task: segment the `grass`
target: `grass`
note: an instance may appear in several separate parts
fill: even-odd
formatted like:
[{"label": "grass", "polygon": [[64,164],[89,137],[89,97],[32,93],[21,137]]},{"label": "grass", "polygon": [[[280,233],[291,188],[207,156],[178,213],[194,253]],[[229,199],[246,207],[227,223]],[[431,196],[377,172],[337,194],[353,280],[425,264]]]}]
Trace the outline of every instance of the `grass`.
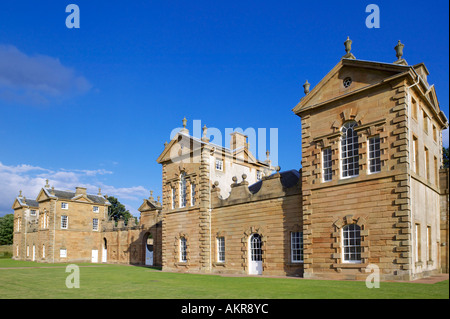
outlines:
[{"label": "grass", "polygon": [[7,259],[0,259],[0,268],[12,268],[10,269],[0,269],[0,299],[119,299],[131,298],[136,299],[146,298],[161,299],[336,299],[345,299],[349,298],[368,299],[449,299],[449,280],[433,284],[381,282],[379,289],[367,289],[364,282],[358,281],[333,281],[286,278],[242,277],[225,277],[214,275],[209,275],[170,273],[149,268],[121,265],[106,265],[80,264],[80,288],[68,289],[65,284],[68,273],[64,272],[66,264],[45,264]]}]

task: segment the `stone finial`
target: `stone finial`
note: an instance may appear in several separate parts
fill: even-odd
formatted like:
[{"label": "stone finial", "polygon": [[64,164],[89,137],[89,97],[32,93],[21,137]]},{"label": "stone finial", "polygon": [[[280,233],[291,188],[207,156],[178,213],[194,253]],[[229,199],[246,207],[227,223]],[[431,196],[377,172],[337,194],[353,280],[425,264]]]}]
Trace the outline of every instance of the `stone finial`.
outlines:
[{"label": "stone finial", "polygon": [[235,184],[237,182],[237,178],[238,177],[234,176],[233,175],[232,180]]},{"label": "stone finial", "polygon": [[101,196],[102,195],[101,192],[101,188],[98,189],[98,194],[97,195]]},{"label": "stone finial", "polygon": [[215,187],[218,187],[219,186],[219,182],[217,181],[215,181],[214,184]]},{"label": "stone finial", "polygon": [[202,129],[202,136],[201,140],[204,141],[209,142],[209,139],[207,137],[207,128],[205,124]]},{"label": "stone finial", "polygon": [[403,52],[404,44],[401,43],[401,40],[398,40],[398,42],[394,49],[395,49],[396,53],[396,56],[399,61],[403,55]]},{"label": "stone finial", "polygon": [[281,168],[280,166],[276,166],[275,168],[278,174],[280,172]]},{"label": "stone finial", "polygon": [[247,177],[247,175],[246,174],[242,174],[242,178],[244,182],[245,181]]},{"label": "stone finial", "polygon": [[270,152],[268,149],[266,152],[266,159],[269,160],[270,156]]},{"label": "stone finial", "polygon": [[351,53],[351,49],[352,41],[348,36],[347,39],[344,43],[346,53],[343,57],[343,58],[352,59],[356,59],[354,55]]},{"label": "stone finial", "polygon": [[150,190],[150,196],[149,198],[152,202],[154,199],[153,194],[153,190]]},{"label": "stone finial", "polygon": [[52,186],[51,189],[50,193],[53,195],[55,194],[54,191],[54,186]]},{"label": "stone finial", "polygon": [[304,94],[307,95],[309,93],[310,89],[310,84],[307,79],[306,81],[303,85],[304,90]]},{"label": "stone finial", "polygon": [[182,121],[183,127],[180,131],[181,132],[187,134],[189,134],[189,130],[186,127],[187,121],[188,120],[184,117]]},{"label": "stone finial", "polygon": [[394,62],[394,64],[407,65],[407,64],[406,60],[402,58],[403,54],[404,43],[403,45],[399,39],[398,42],[396,46],[394,48],[396,52],[397,61]]},{"label": "stone finial", "polygon": [[19,196],[17,197],[22,197],[22,190],[19,190]]},{"label": "stone finial", "polygon": [[44,187],[47,188],[51,187],[49,185],[49,181],[50,180],[46,179],[46,183]]},{"label": "stone finial", "polygon": [[160,201],[160,196],[157,196],[157,202],[159,205]]}]

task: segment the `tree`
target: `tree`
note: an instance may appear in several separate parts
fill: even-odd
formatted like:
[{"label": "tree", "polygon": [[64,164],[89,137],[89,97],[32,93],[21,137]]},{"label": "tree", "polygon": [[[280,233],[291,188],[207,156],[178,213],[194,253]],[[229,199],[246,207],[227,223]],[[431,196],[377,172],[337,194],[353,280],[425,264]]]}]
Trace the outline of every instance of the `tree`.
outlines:
[{"label": "tree", "polygon": [[444,146],[443,149],[443,164],[444,168],[449,168],[449,147],[445,148]]},{"label": "tree", "polygon": [[1,217],[0,218],[0,245],[12,245],[13,243],[13,237],[14,219],[14,215],[12,214],[6,214],[5,216]]},{"label": "tree", "polygon": [[112,196],[110,196],[107,198],[111,205],[109,208],[108,216],[112,219],[116,220],[116,221],[120,219],[121,218],[125,220],[126,221],[131,217],[132,217],[131,213],[126,209],[124,205],[120,203],[118,199]]}]

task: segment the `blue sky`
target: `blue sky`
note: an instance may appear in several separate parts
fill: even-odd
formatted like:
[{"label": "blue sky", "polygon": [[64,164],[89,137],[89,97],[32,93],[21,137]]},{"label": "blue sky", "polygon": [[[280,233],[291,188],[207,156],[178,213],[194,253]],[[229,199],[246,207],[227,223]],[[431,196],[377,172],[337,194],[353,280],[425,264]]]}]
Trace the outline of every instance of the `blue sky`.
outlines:
[{"label": "blue sky", "polygon": [[[353,42],[352,52],[358,59],[391,62],[396,60],[394,47],[399,39],[405,44],[404,57],[410,64],[424,62],[430,71],[429,82],[435,84],[441,108],[449,118],[449,33],[449,5],[448,1],[392,1],[219,1],[29,1],[2,1],[0,8],[0,215],[12,212],[11,204],[21,188],[28,198],[34,198],[47,177],[56,188],[73,189],[76,185],[88,187],[88,191],[95,193],[100,186],[103,192],[117,197],[134,213],[151,188],[156,195],[161,195],[161,166],[155,162],[173,129],[180,126],[182,118],[186,117],[192,133],[193,119],[222,131],[226,128],[266,128],[268,141],[270,128],[278,128],[278,164],[284,169],[300,169],[301,153],[300,119],[290,111],[303,95],[302,85],[307,78],[313,88],[345,53],[343,43],[349,35]],[[68,29],[65,24],[66,16],[65,8],[72,2],[80,7],[80,29]],[[366,5],[376,3],[380,9],[380,29],[366,28]]]}]

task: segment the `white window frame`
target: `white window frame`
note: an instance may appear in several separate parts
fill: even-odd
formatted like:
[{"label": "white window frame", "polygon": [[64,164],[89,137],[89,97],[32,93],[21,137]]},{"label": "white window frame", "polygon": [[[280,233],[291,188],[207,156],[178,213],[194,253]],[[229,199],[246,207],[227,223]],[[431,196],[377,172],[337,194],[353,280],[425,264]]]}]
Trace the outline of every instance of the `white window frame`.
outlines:
[{"label": "white window frame", "polygon": [[369,138],[367,143],[368,161],[368,174],[373,174],[381,172],[381,140],[379,136],[374,136]]},{"label": "white window frame", "polygon": [[62,249],[61,247],[60,252],[60,258],[67,258],[67,249]]},{"label": "white window frame", "polygon": [[196,193],[196,185],[195,183],[191,183],[191,206],[194,206],[196,203],[195,199]]},{"label": "white window frame", "polygon": [[215,164],[215,166],[216,170],[221,171],[223,171],[223,160],[219,159],[216,159]]},{"label": "white window frame", "polygon": [[31,209],[30,212],[30,216],[36,216],[37,211],[33,209]]},{"label": "white window frame", "polygon": [[259,182],[262,178],[262,172],[259,170],[257,170],[256,173],[256,178]]},{"label": "white window frame", "polygon": [[176,195],[176,191],[174,187],[171,188],[172,192],[172,209],[175,209]]},{"label": "white window frame", "polygon": [[[68,216],[66,215],[61,215],[61,229],[68,229]],[[65,219],[65,224],[64,222]]]},{"label": "white window frame", "polygon": [[222,237],[217,237],[217,261],[220,263],[224,263],[225,261],[225,237],[221,236]]},{"label": "white window frame", "polygon": [[91,230],[96,231],[98,231],[99,227],[99,219],[97,218],[93,218],[93,229]]},{"label": "white window frame", "polygon": [[187,203],[187,186],[186,175],[183,171],[180,176],[179,189],[179,207],[182,208],[186,207]]},{"label": "white window frame", "polygon": [[[362,251],[361,240],[361,227],[356,224],[348,224],[343,227],[341,231],[342,249],[342,263],[351,263],[358,264],[362,262],[362,258],[361,255]],[[354,256],[358,257],[359,254],[359,259],[352,259],[353,255]],[[348,252],[346,251],[346,247],[351,250]],[[352,233],[355,237],[349,237]],[[359,237],[355,236],[359,233]],[[346,238],[346,234],[349,236]],[[348,241],[346,244],[346,240]]]},{"label": "white window frame", "polygon": [[[357,123],[353,121],[344,124],[341,130],[342,134],[340,141],[340,150],[341,172],[341,178],[343,179],[355,177],[359,176],[359,141],[358,134],[355,130]],[[348,136],[347,133],[350,129],[353,133],[351,137]],[[349,169],[350,165],[353,165],[353,169]],[[348,153],[351,152],[352,154]],[[351,148],[351,150],[348,149]]]},{"label": "white window frame", "polygon": [[[331,147],[327,147],[322,150],[322,181],[324,182],[328,182],[332,180],[332,152]],[[327,178],[329,175],[329,179]]]},{"label": "white window frame", "polygon": [[290,233],[291,237],[291,262],[294,263],[303,263],[304,259],[303,248],[303,232],[292,232]]},{"label": "white window frame", "polygon": [[185,237],[181,237],[180,240],[180,258],[180,262],[187,262],[187,239]]},{"label": "white window frame", "polygon": [[63,209],[67,210],[69,206],[68,203],[64,202],[61,202],[61,209]]},{"label": "white window frame", "polygon": [[93,212],[95,213],[99,213],[100,209],[99,210],[99,206],[93,206]]}]

